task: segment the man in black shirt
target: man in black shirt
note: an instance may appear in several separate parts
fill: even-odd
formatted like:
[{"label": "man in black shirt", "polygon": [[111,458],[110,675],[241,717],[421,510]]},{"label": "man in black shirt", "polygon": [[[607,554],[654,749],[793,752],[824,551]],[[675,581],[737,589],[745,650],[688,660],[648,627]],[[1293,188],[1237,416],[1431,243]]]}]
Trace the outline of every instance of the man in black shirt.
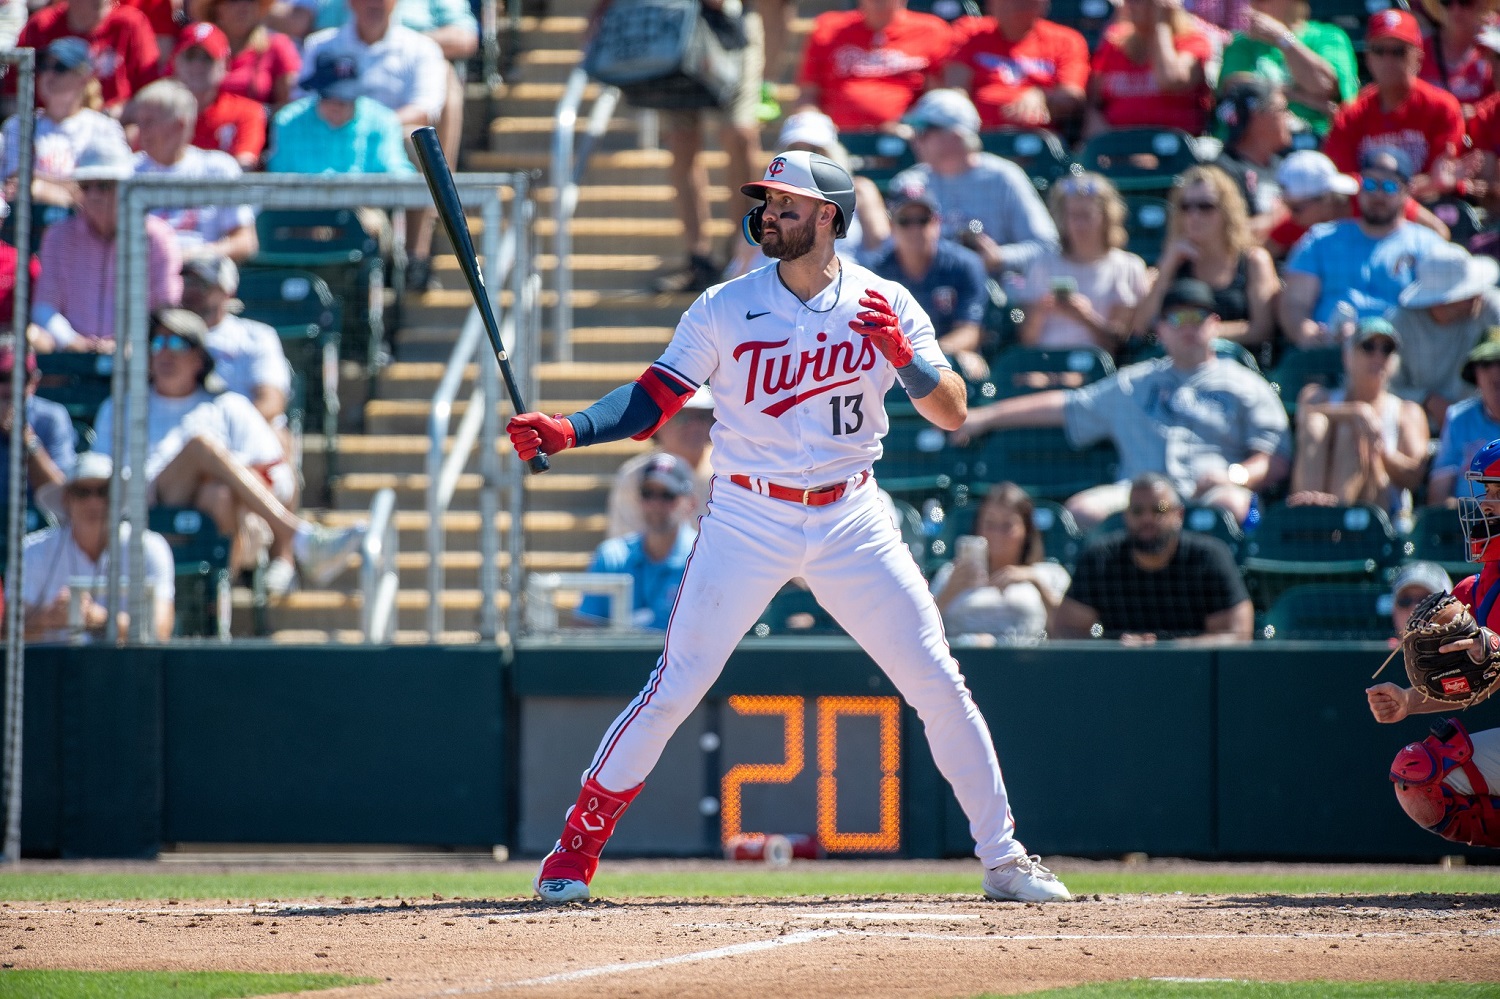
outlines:
[{"label": "man in black shirt", "polygon": [[1279,86],[1262,78],[1238,73],[1223,88],[1215,114],[1224,129],[1224,149],[1214,164],[1233,177],[1245,200],[1252,228],[1258,241],[1263,241],[1270,230],[1280,191],[1275,179],[1282,152],[1292,143],[1287,101]]},{"label": "man in black shirt", "polygon": [[1128,645],[1147,645],[1167,638],[1206,644],[1250,641],[1254,610],[1230,550],[1220,540],[1183,531],[1183,504],[1168,477],[1148,472],[1133,479],[1125,515],[1126,531],[1101,538],[1082,552],[1068,593],[1050,617],[1049,636],[1057,640],[1108,636]]}]

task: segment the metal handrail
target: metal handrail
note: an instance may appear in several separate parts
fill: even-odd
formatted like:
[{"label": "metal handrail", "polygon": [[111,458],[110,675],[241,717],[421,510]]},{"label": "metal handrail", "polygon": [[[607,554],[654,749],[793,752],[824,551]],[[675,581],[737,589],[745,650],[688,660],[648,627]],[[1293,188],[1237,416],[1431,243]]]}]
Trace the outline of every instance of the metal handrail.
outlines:
[{"label": "metal handrail", "polygon": [[384,488],[378,491],[371,504],[367,531],[361,546],[361,583],[362,597],[361,624],[366,642],[389,642],[394,638],[396,627],[396,600],[399,590],[399,572],[397,561],[399,550],[399,534],[396,528],[396,495],[394,489]]},{"label": "metal handrail", "polygon": [[577,205],[579,185],[594,144],[603,133],[618,106],[621,91],[611,86],[604,86],[593,104],[585,131],[585,139],[575,154],[574,136],[578,114],[589,79],[582,67],[574,67],[556,109],[549,175],[554,192],[553,210],[555,229],[553,240],[557,302],[554,312],[554,358],[558,361],[572,361],[571,329],[572,325],[571,221]]},{"label": "metal handrail", "polygon": [[[488,443],[481,451],[481,470],[486,486],[499,486],[496,415],[499,393],[497,365],[481,358],[477,366],[479,375],[467,401],[467,408],[445,456],[453,410],[468,366],[488,342],[477,306],[470,308],[432,400],[428,424],[429,446],[426,458],[428,527],[427,548],[429,557],[427,627],[433,641],[444,630],[441,597],[444,587],[445,530],[442,523],[466,463],[481,439]],[[517,269],[523,227],[513,219],[502,238],[494,237],[499,223],[499,208],[493,200],[485,205],[485,286],[501,319],[501,338],[507,344],[515,344],[517,315],[525,315],[524,303],[517,299],[509,310],[501,310],[492,289],[504,288],[505,278]],[[482,566],[493,566],[498,554],[494,523],[497,505],[488,487],[482,493],[480,540]],[[479,579],[482,599],[481,636],[492,640],[498,632],[494,597],[498,588],[492,572],[482,571]]]}]

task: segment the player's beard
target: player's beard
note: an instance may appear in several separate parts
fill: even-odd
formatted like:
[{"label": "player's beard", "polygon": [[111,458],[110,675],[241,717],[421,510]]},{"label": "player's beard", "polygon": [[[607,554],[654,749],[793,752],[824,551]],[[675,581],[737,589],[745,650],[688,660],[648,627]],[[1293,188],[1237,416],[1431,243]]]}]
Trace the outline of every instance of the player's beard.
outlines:
[{"label": "player's beard", "polygon": [[803,221],[789,225],[783,222],[778,222],[775,228],[766,230],[762,236],[762,253],[768,258],[782,260],[795,260],[807,254],[813,249],[815,238],[816,214]]}]

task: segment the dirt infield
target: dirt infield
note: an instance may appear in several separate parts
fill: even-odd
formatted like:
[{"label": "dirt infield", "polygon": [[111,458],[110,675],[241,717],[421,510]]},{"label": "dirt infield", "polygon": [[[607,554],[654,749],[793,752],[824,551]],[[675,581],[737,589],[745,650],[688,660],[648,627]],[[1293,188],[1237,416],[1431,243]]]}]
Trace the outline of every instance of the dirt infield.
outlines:
[{"label": "dirt infield", "polygon": [[[376,977],[382,984],[322,992],[318,996],[374,999],[452,996],[604,996],[787,999],[794,997],[940,997],[1019,992],[1091,981],[1160,976],[1215,979],[1500,982],[1500,895],[1100,895],[1049,906],[987,903],[976,895],[805,897],[791,900],[604,899],[553,909],[520,897],[489,899],[28,903],[0,905],[0,960],[18,968],[309,971]],[[498,869],[514,872],[518,892],[529,883],[530,864],[508,864]]]}]

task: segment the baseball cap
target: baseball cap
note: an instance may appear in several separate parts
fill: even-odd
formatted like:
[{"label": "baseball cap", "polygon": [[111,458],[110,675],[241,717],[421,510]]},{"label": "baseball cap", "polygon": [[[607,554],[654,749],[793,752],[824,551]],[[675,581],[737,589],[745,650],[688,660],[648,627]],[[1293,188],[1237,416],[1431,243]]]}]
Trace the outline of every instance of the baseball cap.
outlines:
[{"label": "baseball cap", "polygon": [[200,383],[206,383],[215,366],[212,354],[206,348],[205,343],[208,330],[204,321],[197,313],[180,307],[161,307],[151,313],[152,330],[159,326],[170,333],[178,335],[196,347],[204,362],[199,377]]},{"label": "baseball cap", "polygon": [[91,56],[88,42],[78,36],[66,36],[53,41],[45,49],[46,56],[64,70],[70,70],[91,62]]},{"label": "baseball cap", "polygon": [[960,90],[943,88],[927,92],[903,116],[903,122],[915,128],[934,127],[975,135],[980,131],[980,120],[978,112],[969,97]]},{"label": "baseball cap", "polygon": [[1416,171],[1411,158],[1407,152],[1397,146],[1389,145],[1378,145],[1368,148],[1361,156],[1359,164],[1362,172],[1373,170],[1396,173],[1404,181],[1409,181]]},{"label": "baseball cap", "polygon": [[1366,45],[1385,38],[1392,38],[1414,47],[1421,48],[1423,44],[1421,33],[1415,17],[1408,11],[1393,8],[1381,11],[1371,16],[1366,29]]},{"label": "baseball cap", "polygon": [[1331,193],[1348,196],[1356,193],[1360,185],[1354,178],[1341,173],[1329,157],[1315,150],[1299,150],[1285,157],[1276,172],[1276,178],[1284,196],[1297,202]]},{"label": "baseball cap", "polygon": [[1354,331],[1350,337],[1350,342],[1356,345],[1365,341],[1381,336],[1389,338],[1399,350],[1402,344],[1401,338],[1397,330],[1389,321],[1379,317],[1373,317],[1360,320],[1355,327]]},{"label": "baseball cap", "polygon": [[680,497],[690,494],[694,487],[693,476],[686,462],[675,455],[663,451],[652,455],[643,468],[641,474],[641,486],[651,483],[657,484],[668,490],[672,495]]},{"label": "baseball cap", "polygon": [[71,178],[78,182],[98,180],[117,181],[132,177],[135,172],[134,159],[128,147],[118,140],[101,140],[87,145],[78,156]]},{"label": "baseball cap", "polygon": [[1194,278],[1179,278],[1170,285],[1163,299],[1161,311],[1180,306],[1199,308],[1211,313],[1216,311],[1217,307],[1212,290],[1205,282]]},{"label": "baseball cap", "polygon": [[361,63],[359,57],[354,53],[323,48],[318,52],[311,72],[300,81],[300,88],[334,100],[352,101],[363,94],[365,89],[361,77]]},{"label": "baseball cap", "polygon": [[1472,384],[1476,384],[1474,369],[1477,363],[1500,361],[1500,326],[1491,326],[1486,329],[1478,342],[1467,354],[1461,373],[1462,379]]},{"label": "baseball cap", "polygon": [[887,199],[888,213],[893,217],[903,208],[913,204],[922,206],[936,214],[941,214],[941,207],[935,197],[928,188],[919,184],[913,184],[892,190]]},{"label": "baseball cap", "polygon": [[44,509],[50,511],[60,518],[66,519],[66,509],[63,498],[66,488],[79,482],[96,481],[108,481],[112,479],[113,467],[111,456],[95,451],[86,451],[78,454],[72,467],[68,470],[62,483],[49,483],[36,489],[36,503]]},{"label": "baseball cap", "polygon": [[173,51],[173,60],[193,47],[201,47],[212,59],[219,61],[228,59],[230,52],[230,44],[224,32],[217,25],[207,22],[199,22],[188,25],[182,32]]},{"label": "baseball cap", "polygon": [[1399,595],[1401,591],[1411,586],[1421,586],[1427,593],[1448,592],[1453,588],[1451,578],[1441,565],[1430,561],[1415,561],[1404,566],[1396,577],[1391,591],[1393,597]]},{"label": "baseball cap", "polygon": [[785,149],[798,144],[813,146],[821,150],[826,150],[838,144],[837,130],[832,120],[826,115],[818,111],[809,110],[791,115],[783,123],[777,142],[778,148]]},{"label": "baseball cap", "polygon": [[758,200],[763,199],[767,190],[771,190],[806,196],[834,204],[839,209],[839,218],[835,225],[835,236],[845,232],[854,213],[855,197],[852,177],[845,169],[826,156],[808,151],[796,150],[778,153],[768,164],[763,180],[741,186],[741,193]]},{"label": "baseball cap", "polygon": [[232,260],[219,254],[202,254],[188,257],[183,261],[181,272],[184,276],[191,275],[204,283],[218,288],[227,294],[232,295],[237,291],[239,278],[238,268]]}]

